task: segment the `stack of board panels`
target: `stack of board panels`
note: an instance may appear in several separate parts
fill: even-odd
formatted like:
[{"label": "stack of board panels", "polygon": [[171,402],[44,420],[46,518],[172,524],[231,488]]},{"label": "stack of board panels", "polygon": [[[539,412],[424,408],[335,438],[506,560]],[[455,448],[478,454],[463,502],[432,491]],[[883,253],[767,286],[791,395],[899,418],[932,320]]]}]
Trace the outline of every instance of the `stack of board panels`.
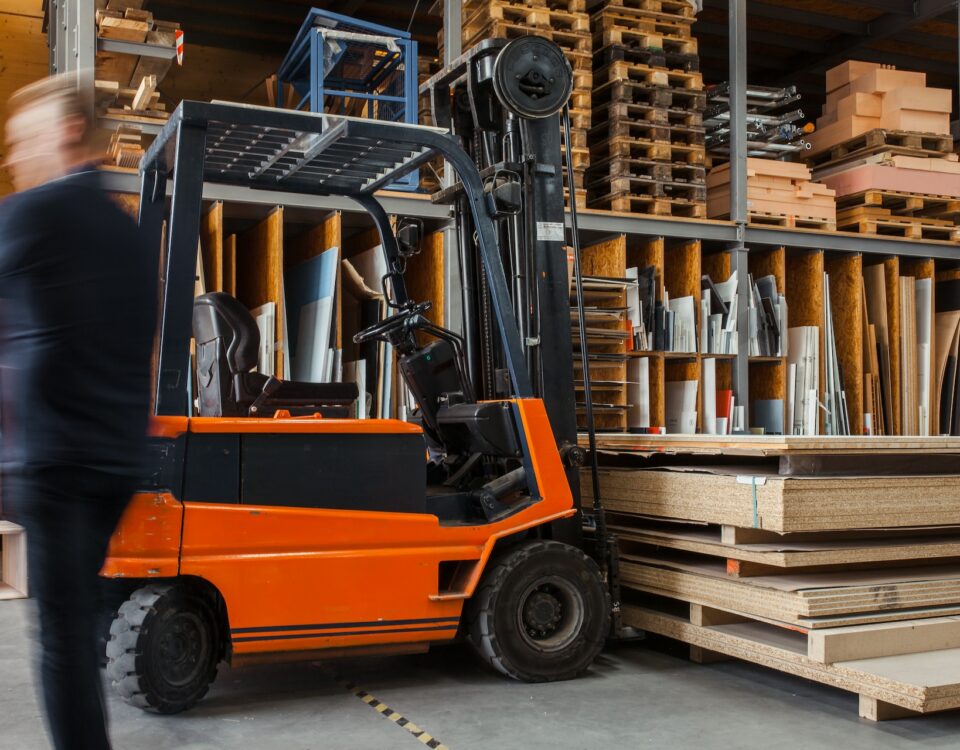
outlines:
[{"label": "stack of board panels", "polygon": [[590,133],[590,167],[587,180],[588,206],[626,212],[697,218],[705,218],[705,136],[702,117],[706,100],[699,66],[698,45],[690,30],[695,19],[692,5],[684,0],[598,0],[589,5],[595,52],[594,63],[593,127]]},{"label": "stack of board panels", "polygon": [[959,475],[818,476],[811,467],[788,476],[762,462],[739,458],[722,465],[639,469],[601,469],[601,490],[609,526],[618,540],[625,624],[684,641],[698,657],[722,655],[745,659],[859,693],[862,715],[873,719],[960,707],[960,515],[955,499],[960,493]]},{"label": "stack of board panels", "polygon": [[815,178],[837,192],[838,229],[869,234],[883,234],[914,239],[955,240],[960,236],[955,227],[960,216],[960,168],[950,133],[951,90],[926,87],[926,74],[860,61],[849,61],[826,72],[827,102],[816,133],[811,136],[810,162],[815,168]]},{"label": "stack of board panels", "polygon": [[[591,121],[590,103],[593,84],[592,69],[592,46],[589,17],[585,11],[585,0],[464,0],[462,7],[462,47],[465,51],[487,39],[496,38],[512,39],[523,36],[534,35],[550,39],[561,48],[572,69],[573,75],[573,89],[569,103],[570,111],[572,164],[574,172],[574,191],[578,208],[586,208],[585,172],[589,162],[587,135]],[[566,167],[563,178],[569,202],[569,188]],[[563,159],[566,166],[566,151]]]},{"label": "stack of board panels", "polygon": [[[749,158],[747,162],[747,198],[750,223],[797,228],[810,228],[834,230],[836,226],[836,206],[833,189],[811,181],[811,172],[805,165],[767,159]],[[708,195],[707,214],[709,218],[727,218],[730,212],[730,165],[727,163],[710,171],[707,181]]]}]

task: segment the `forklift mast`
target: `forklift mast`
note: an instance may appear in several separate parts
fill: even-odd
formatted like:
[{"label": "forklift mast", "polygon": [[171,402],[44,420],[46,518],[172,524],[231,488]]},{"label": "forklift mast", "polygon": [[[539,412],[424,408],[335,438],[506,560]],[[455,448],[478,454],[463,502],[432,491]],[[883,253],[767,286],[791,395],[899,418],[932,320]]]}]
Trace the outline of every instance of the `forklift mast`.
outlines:
[{"label": "forklift mast", "polygon": [[[493,204],[502,263],[508,277],[512,311],[518,324],[533,395],[544,401],[579,515],[553,524],[554,538],[581,547],[579,467],[584,456],[577,443],[568,261],[565,246],[563,171],[561,156],[561,113],[572,91],[573,73],[560,48],[546,39],[530,36],[513,40],[488,40],[473,48],[422,85],[421,92],[429,94],[435,125],[454,134],[479,169],[486,195]],[[499,337],[495,336],[495,306],[479,253],[478,236],[463,184],[458,181],[435,194],[434,201],[454,204],[462,301],[462,327],[467,371],[480,399],[500,399],[508,392],[507,357]]]}]

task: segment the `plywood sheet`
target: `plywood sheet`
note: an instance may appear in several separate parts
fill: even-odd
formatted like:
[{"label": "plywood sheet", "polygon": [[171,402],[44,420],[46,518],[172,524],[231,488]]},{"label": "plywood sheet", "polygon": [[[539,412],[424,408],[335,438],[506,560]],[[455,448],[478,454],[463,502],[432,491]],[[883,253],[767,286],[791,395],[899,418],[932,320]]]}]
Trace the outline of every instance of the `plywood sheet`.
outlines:
[{"label": "plywood sheet", "polygon": [[863,372],[862,307],[860,291],[862,282],[862,258],[856,254],[830,254],[825,257],[825,269],[829,276],[830,300],[837,353],[842,376],[852,434],[863,434]]}]

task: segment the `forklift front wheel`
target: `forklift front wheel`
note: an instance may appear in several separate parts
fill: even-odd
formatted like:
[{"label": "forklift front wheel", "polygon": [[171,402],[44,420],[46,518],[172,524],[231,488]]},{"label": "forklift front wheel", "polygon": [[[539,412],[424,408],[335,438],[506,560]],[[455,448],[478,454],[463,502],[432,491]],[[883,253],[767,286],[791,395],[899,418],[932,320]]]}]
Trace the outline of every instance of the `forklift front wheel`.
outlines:
[{"label": "forklift front wheel", "polygon": [[574,678],[587,669],[602,649],[609,629],[611,604],[609,595],[596,563],[579,549],[555,541],[535,541],[520,545],[493,563],[485,573],[479,588],[469,603],[469,639],[483,660],[499,671],[515,679],[528,682],[558,681]]},{"label": "forklift front wheel", "polygon": [[184,584],[155,584],[138,589],[121,607],[111,627],[111,636],[107,646],[107,673],[120,696],[126,702],[152,712],[171,714],[189,709],[203,697],[216,676],[221,649],[221,637],[215,612],[206,596]]}]

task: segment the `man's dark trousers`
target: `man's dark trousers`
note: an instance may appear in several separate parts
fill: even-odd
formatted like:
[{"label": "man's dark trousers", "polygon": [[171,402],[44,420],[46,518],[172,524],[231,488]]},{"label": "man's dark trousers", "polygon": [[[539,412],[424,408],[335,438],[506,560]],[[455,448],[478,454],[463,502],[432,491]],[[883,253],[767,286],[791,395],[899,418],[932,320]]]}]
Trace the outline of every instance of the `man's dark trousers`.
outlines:
[{"label": "man's dark trousers", "polygon": [[134,490],[134,479],[81,467],[62,466],[27,469],[6,479],[4,496],[12,498],[18,520],[26,527],[28,543],[29,583],[39,611],[42,652],[41,666],[43,694],[51,737],[56,750],[109,750],[99,664],[97,623],[101,601],[100,570],[105,559],[109,541]]}]

